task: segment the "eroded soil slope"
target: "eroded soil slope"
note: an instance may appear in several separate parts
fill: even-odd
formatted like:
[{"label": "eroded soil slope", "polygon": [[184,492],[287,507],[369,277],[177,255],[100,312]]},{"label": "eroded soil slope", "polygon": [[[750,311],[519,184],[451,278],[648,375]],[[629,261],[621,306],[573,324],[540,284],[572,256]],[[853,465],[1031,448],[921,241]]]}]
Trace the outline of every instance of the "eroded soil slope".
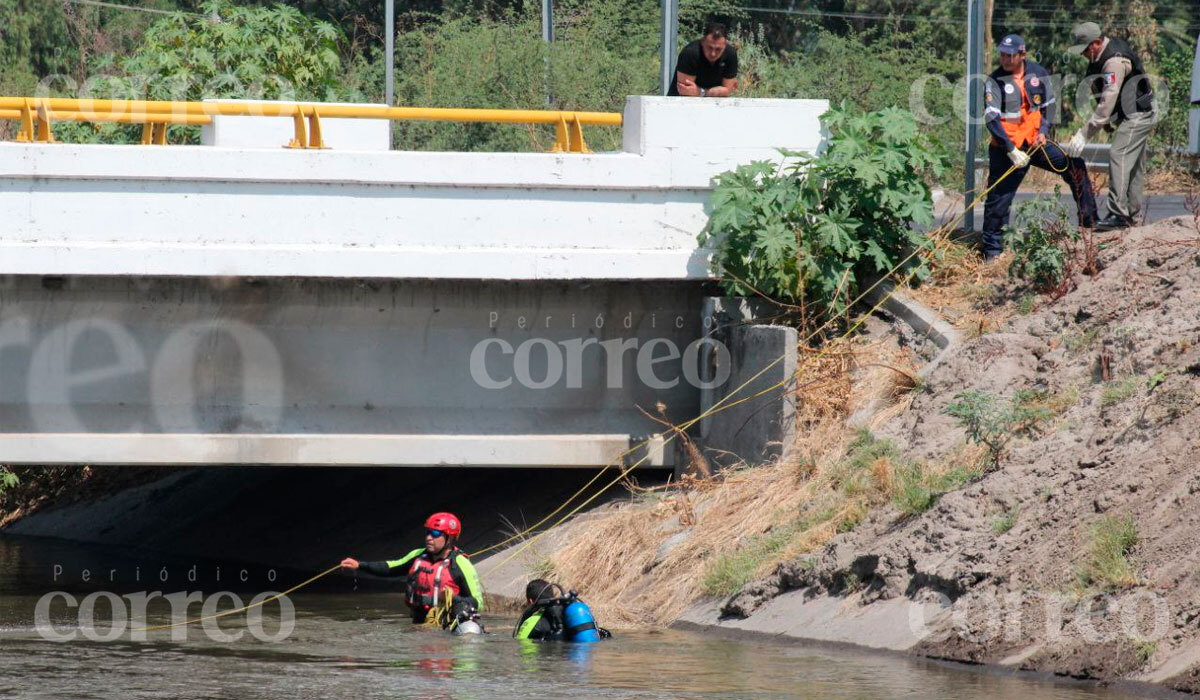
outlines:
[{"label": "eroded soil slope", "polygon": [[944,409],[969,389],[1000,397],[1001,405],[1019,394],[1043,415],[1026,438],[1014,439],[982,478],[944,496],[925,513],[904,517],[891,507],[878,510],[854,530],[837,536],[819,554],[784,563],[772,576],[751,584],[724,604],[726,615],[746,616],[781,592],[807,587],[815,595],[858,591],[867,605],[882,599],[941,600],[946,606],[944,640],[924,642],[916,651],[933,656],[1041,670],[1081,677],[1144,679],[1197,693],[1200,687],[1200,552],[1200,344],[1200,234],[1189,217],[1131,231],[1101,252],[1102,270],[1093,278],[1081,276],[1076,290],[1006,324],[1001,330],[963,341],[933,369],[908,410],[879,427],[877,435],[893,440],[907,459],[942,459],[962,449],[968,435]]}]

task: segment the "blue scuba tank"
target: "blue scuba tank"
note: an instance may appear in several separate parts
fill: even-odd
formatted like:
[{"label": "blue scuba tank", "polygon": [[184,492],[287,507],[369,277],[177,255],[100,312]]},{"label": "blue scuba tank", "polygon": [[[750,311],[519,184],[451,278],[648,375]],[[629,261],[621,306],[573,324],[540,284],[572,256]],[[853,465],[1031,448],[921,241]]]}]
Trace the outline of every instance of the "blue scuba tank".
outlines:
[{"label": "blue scuba tank", "polygon": [[564,634],[565,641],[585,643],[599,641],[601,638],[593,615],[589,607],[576,597],[572,595],[571,600],[564,609],[564,621],[565,625]]}]

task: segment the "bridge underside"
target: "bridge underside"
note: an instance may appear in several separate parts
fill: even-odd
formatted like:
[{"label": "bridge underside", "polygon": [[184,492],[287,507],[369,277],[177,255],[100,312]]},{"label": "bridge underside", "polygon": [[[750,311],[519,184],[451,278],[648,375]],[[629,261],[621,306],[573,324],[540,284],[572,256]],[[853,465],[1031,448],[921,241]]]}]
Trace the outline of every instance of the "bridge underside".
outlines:
[{"label": "bridge underside", "polygon": [[[662,447],[664,425],[648,418],[641,409],[679,423],[699,413],[701,359],[695,343],[704,333],[700,310],[706,285],[696,282],[401,281],[194,278],[58,277],[13,276],[0,285],[0,464],[218,464],[591,467],[646,458],[641,466],[670,466],[673,451]],[[649,439],[646,449],[629,451]]]}]

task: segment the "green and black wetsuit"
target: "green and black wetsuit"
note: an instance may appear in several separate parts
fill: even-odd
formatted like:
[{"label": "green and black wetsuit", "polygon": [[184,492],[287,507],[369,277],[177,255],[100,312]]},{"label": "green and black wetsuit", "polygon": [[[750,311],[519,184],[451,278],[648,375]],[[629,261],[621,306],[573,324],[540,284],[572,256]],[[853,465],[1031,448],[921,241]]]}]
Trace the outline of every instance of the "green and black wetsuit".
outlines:
[{"label": "green and black wetsuit", "polygon": [[523,613],[516,626],[513,636],[517,639],[560,641],[564,639],[564,632],[563,607],[560,601],[553,601],[549,603],[539,602],[531,606]]}]

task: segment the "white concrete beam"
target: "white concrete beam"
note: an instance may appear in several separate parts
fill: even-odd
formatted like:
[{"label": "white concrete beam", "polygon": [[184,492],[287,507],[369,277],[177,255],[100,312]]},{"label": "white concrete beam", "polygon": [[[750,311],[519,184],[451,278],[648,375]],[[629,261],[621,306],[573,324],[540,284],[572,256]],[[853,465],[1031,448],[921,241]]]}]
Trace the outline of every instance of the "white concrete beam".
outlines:
[{"label": "white concrete beam", "polygon": [[[324,466],[598,467],[635,462],[645,451],[634,457],[622,459],[623,454],[636,444],[629,435],[376,435],[146,434],[25,434],[1,433],[0,438],[0,463],[15,465],[87,464],[92,465],[269,465]],[[664,450],[662,436],[654,436],[649,444],[650,456],[640,467],[671,466],[671,450]]]}]

